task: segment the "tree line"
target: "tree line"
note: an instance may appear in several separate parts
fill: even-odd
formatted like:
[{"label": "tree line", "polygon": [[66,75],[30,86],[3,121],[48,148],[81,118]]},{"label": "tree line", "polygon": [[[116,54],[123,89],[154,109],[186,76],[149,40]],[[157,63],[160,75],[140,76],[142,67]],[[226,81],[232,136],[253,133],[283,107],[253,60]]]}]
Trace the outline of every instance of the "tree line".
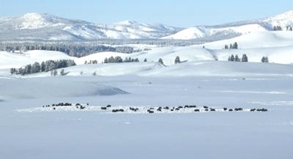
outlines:
[{"label": "tree line", "polygon": [[108,58],[105,58],[103,63],[121,63],[125,62],[123,63],[134,62],[139,62],[139,59],[137,58],[126,57],[124,60],[119,56],[114,57],[112,56]]},{"label": "tree line", "polygon": [[88,55],[99,52],[114,52],[127,53],[131,53],[140,51],[142,50],[136,50],[132,47],[126,46],[121,46],[113,47],[115,46],[98,45],[94,45],[89,43],[79,44],[74,44],[66,43],[64,44],[54,43],[7,43],[0,43],[0,50],[2,51],[13,52],[20,51],[18,52],[23,52],[33,50],[57,51],[62,52],[71,56],[78,57],[80,57]]},{"label": "tree line", "polygon": [[74,66],[77,64],[72,60],[56,60],[58,61],[51,60],[47,60],[49,61],[44,61],[40,63],[38,62],[33,63],[35,64],[29,64],[23,67],[17,68],[11,68],[10,71],[11,74],[20,75],[34,74],[35,73],[46,72],[53,71],[60,68],[64,68],[72,66]]},{"label": "tree line", "polygon": [[234,44],[226,45],[223,47],[226,49],[238,49],[238,43],[236,41]]},{"label": "tree line", "polygon": [[[282,31],[283,29],[281,26],[277,25],[278,26],[273,26],[273,31]],[[293,31],[293,27],[289,25],[287,27],[286,25],[286,30],[289,31]]]}]

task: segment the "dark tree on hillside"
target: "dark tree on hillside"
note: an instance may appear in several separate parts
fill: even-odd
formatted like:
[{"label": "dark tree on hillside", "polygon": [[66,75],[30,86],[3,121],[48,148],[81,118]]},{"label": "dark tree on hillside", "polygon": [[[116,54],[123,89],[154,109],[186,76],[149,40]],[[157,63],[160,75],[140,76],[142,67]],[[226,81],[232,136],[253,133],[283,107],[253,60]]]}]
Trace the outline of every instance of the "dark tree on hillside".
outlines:
[{"label": "dark tree on hillside", "polygon": [[238,43],[236,41],[233,45],[233,49],[238,49]]},{"label": "dark tree on hillside", "polygon": [[62,76],[65,76],[66,74],[64,69],[63,68],[60,72],[61,77]]},{"label": "dark tree on hillside", "polygon": [[104,63],[109,63],[109,62],[108,58],[105,58],[104,61]]},{"label": "dark tree on hillside", "polygon": [[268,63],[269,61],[268,57],[264,57],[266,56],[262,57],[261,62],[264,63]]},{"label": "dark tree on hillside", "polygon": [[147,62],[147,59],[145,57],[144,62]]},{"label": "dark tree on hillside", "polygon": [[159,63],[164,64],[164,63],[161,57],[158,61]]},{"label": "dark tree on hillside", "polygon": [[240,62],[240,59],[237,54],[235,57],[235,60],[233,61]]},{"label": "dark tree on hillside", "polygon": [[234,55],[231,55],[230,60],[231,61],[235,61],[235,59]]},{"label": "dark tree on hillside", "polygon": [[178,55],[175,59],[175,64],[177,64],[181,63],[180,58]]},{"label": "dark tree on hillside", "polygon": [[243,54],[242,56],[242,60],[240,61],[244,62],[248,62],[248,58],[246,54]]},{"label": "dark tree on hillside", "polygon": [[46,66],[44,60],[41,64],[41,72],[45,72],[46,68]]},{"label": "dark tree on hillside", "polygon": [[41,65],[37,62],[35,62],[32,66],[31,71],[32,75],[33,73],[37,73],[41,72]]}]

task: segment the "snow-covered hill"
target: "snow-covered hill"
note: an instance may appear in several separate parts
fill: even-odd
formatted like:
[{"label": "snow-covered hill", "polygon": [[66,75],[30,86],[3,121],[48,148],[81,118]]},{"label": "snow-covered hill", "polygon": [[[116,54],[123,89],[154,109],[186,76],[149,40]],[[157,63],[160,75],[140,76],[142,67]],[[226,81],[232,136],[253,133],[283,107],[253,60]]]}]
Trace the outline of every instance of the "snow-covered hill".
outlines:
[{"label": "snow-covered hill", "polygon": [[[147,76],[147,75],[190,76],[213,75],[237,75],[239,71],[251,75],[264,73],[265,74],[292,74],[293,54],[293,32],[280,31],[278,32],[258,32],[247,34],[231,39],[197,45],[181,47],[169,46],[130,54],[113,52],[101,52],[78,58],[69,56],[61,52],[41,51],[30,51],[22,53],[18,52],[0,52],[0,75],[9,76],[9,69],[13,67],[16,68],[29,64],[50,60],[72,59],[76,62],[77,66],[65,69],[69,76],[91,76],[95,74],[99,76],[138,75]],[[119,56],[124,60],[125,58],[139,59],[140,63],[107,64],[103,64],[105,58],[114,57]],[[247,54],[249,63],[243,63],[227,62],[228,57],[232,55],[237,55],[241,58],[243,54]],[[239,49],[224,49],[224,46],[235,42],[238,43]],[[270,63],[276,64],[260,64],[262,57],[268,57]],[[31,75],[34,77],[50,76],[50,73],[42,73],[44,74]],[[175,58],[180,56],[181,64],[175,64]],[[158,63],[160,57],[163,61],[163,65]],[[99,64],[88,64],[96,60]],[[285,66],[277,64],[290,64]]]},{"label": "snow-covered hill", "polygon": [[262,19],[245,21],[225,24],[221,25],[213,26],[202,26],[187,28],[178,32],[175,34],[164,37],[162,39],[180,39],[184,40],[197,39],[201,39],[208,38],[209,40],[214,39],[226,39],[231,37],[235,37],[241,35],[257,32],[272,31],[274,28],[274,26],[280,26],[283,30],[287,30],[287,26],[293,26],[293,11],[291,11],[272,17]]},{"label": "snow-covered hill", "polygon": [[22,53],[20,52],[10,53],[12,52],[0,52],[0,69],[6,69],[14,67],[15,68],[21,67],[28,64],[33,64],[34,62],[38,62],[40,63],[44,61],[51,60],[72,59],[72,60],[76,58],[74,57],[72,57],[65,54],[61,52],[53,51],[42,51],[36,50],[34,51],[30,51]]},{"label": "snow-covered hill", "polygon": [[47,14],[33,13],[29,13],[19,17],[0,18],[0,39],[9,41],[10,40],[86,40],[109,39],[154,39],[171,34],[179,30],[178,28],[165,25],[161,24],[155,25],[150,25],[131,21],[127,21],[109,25],[94,24],[94,23],[78,20],[72,20],[59,17]]},{"label": "snow-covered hill", "polygon": [[96,24],[80,20],[72,20],[47,14],[33,13],[29,13],[22,16],[16,17],[0,18],[0,40],[10,41],[11,40],[87,40],[110,39],[164,39],[187,40],[193,40],[197,39],[213,41],[221,39],[226,39],[246,34],[257,32],[272,31],[275,26],[281,26],[283,30],[287,30],[287,26],[293,26],[293,10],[285,13],[272,17],[262,19],[245,21],[226,24],[213,26],[198,26],[186,28],[182,28],[174,27],[162,24],[156,24],[152,25],[129,20],[107,25],[103,24]]}]

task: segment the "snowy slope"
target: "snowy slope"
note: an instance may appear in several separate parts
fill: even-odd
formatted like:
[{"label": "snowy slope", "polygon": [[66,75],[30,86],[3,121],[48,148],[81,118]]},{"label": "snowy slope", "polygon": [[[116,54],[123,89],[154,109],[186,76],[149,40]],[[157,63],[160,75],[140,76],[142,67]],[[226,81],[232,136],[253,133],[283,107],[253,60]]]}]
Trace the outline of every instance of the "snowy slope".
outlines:
[{"label": "snowy slope", "polygon": [[266,31],[268,30],[258,24],[249,24],[245,25],[233,26],[213,27],[206,27],[202,26],[198,27],[194,27],[188,28],[176,33],[176,34],[161,38],[164,39],[171,39],[182,40],[201,39],[207,37],[213,37],[223,39],[231,37],[238,35],[249,34],[247,33],[258,32]]},{"label": "snowy slope", "polygon": [[290,11],[279,15],[267,18],[262,19],[239,22],[230,23],[221,25],[213,26],[201,26],[188,28],[178,32],[175,34],[164,37],[162,38],[165,39],[177,39],[181,40],[200,39],[207,37],[209,40],[214,39],[225,39],[238,36],[256,32],[261,32],[272,31],[275,25],[276,26],[281,26],[283,30],[284,30],[288,29],[285,27],[289,26],[293,26],[293,11]]},{"label": "snowy slope", "polygon": [[21,67],[28,64],[32,64],[35,62],[39,62],[39,63],[43,61],[52,60],[71,59],[76,59],[73,57],[71,57],[61,52],[53,51],[41,51],[37,50],[35,51],[30,51],[22,53],[16,52],[17,53],[0,52],[0,69],[10,68],[14,67],[15,68]]},{"label": "snowy slope", "polygon": [[[225,68],[228,70],[235,67],[241,70],[242,65],[244,67],[254,68],[251,65],[259,68],[259,64],[237,64],[226,62],[229,56],[233,55],[237,55],[241,58],[243,54],[247,54],[249,62],[257,63],[261,63],[261,58],[265,56],[269,58],[269,63],[286,64],[293,64],[293,58],[292,54],[293,50],[293,32],[257,32],[244,35],[236,38],[208,43],[201,45],[179,47],[169,46],[171,47],[154,48],[151,50],[129,54],[113,52],[102,52],[89,55],[84,57],[78,58],[71,57],[61,52],[39,51],[31,51],[23,53],[16,53],[0,52],[0,68],[5,70],[0,71],[0,75],[9,75],[9,69],[12,67],[19,67],[36,62],[40,62],[48,60],[73,59],[78,66],[71,68],[65,68],[69,75],[77,76],[81,75],[92,76],[94,73],[99,76],[135,75],[161,75],[165,74],[184,75],[197,76],[203,74],[227,74],[230,72],[222,72],[223,69],[219,70],[215,68]],[[105,58],[112,57],[120,56],[123,59],[131,57],[132,58],[138,58],[141,63],[106,64],[102,64]],[[238,43],[239,49],[232,49],[224,50],[224,46],[235,42]],[[273,66],[279,68],[281,72],[285,69],[284,74],[292,74],[287,68],[269,64],[267,68],[271,70]],[[86,61],[88,62],[98,60],[98,65],[84,65]],[[179,56],[182,63],[176,66],[174,62],[177,56]],[[33,75],[38,77],[43,76],[50,76],[49,72],[44,74]],[[163,60],[164,66],[157,63],[160,58]],[[232,71],[229,75],[237,74],[237,71]],[[246,72],[255,73],[252,68]],[[275,74],[278,72],[268,72],[268,74]],[[182,72],[172,71],[169,70],[177,70]],[[213,62],[217,60],[222,62]],[[146,58],[147,62],[143,62]],[[292,67],[290,65],[285,67]],[[189,66],[191,70],[187,69]],[[261,69],[265,72],[265,69]],[[198,70],[194,72],[192,70]],[[212,67],[207,67],[209,65]]]},{"label": "snowy slope", "polygon": [[287,26],[293,26],[293,16],[292,11],[290,11],[279,15],[267,18],[255,20],[251,20],[220,25],[212,26],[199,26],[183,28],[174,27],[162,24],[147,24],[129,20],[107,25],[103,24],[96,24],[89,22],[78,20],[72,20],[54,16],[47,14],[33,13],[29,13],[22,16],[16,17],[0,18],[0,39],[5,40],[80,40],[116,39],[163,39],[186,40],[199,39],[213,41],[221,39],[225,39],[251,33],[257,32],[272,31],[275,26],[281,26],[285,31]]},{"label": "snowy slope", "polygon": [[135,22],[128,21],[114,24],[110,25],[106,25],[96,24],[84,21],[78,20],[72,20],[59,17],[47,14],[41,13],[29,13],[22,16],[5,18],[0,18],[0,39],[3,40],[87,40],[110,39],[154,39],[169,35],[179,30],[178,28],[165,25],[161,24],[157,25],[152,25]]}]

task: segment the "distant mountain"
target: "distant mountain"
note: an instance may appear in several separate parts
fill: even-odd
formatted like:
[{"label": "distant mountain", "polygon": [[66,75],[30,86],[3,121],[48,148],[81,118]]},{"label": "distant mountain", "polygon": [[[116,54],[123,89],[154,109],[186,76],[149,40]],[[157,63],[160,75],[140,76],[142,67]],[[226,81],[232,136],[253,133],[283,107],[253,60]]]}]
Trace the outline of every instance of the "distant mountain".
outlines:
[{"label": "distant mountain", "polygon": [[179,31],[179,28],[169,26],[161,24],[155,25],[144,24],[133,21],[126,21],[110,25],[101,25],[79,20],[72,20],[58,17],[47,14],[29,13],[19,17],[4,18],[0,18],[0,40],[67,40],[87,40],[110,39],[157,39],[161,37],[169,35]]},{"label": "distant mountain", "polygon": [[272,17],[262,19],[246,21],[231,23],[221,25],[213,26],[202,26],[187,28],[180,31],[172,35],[167,36],[162,38],[163,39],[180,39],[184,40],[199,39],[224,39],[254,32],[268,31],[272,31],[275,25],[276,26],[280,26],[283,30],[287,30],[287,26],[292,26],[293,28],[293,11],[291,11]]},{"label": "distant mountain", "polygon": [[47,14],[33,13],[29,13],[19,17],[0,18],[0,40],[4,41],[21,40],[67,40],[80,41],[106,39],[163,39],[186,40],[196,40],[196,39],[213,41],[218,40],[226,39],[254,32],[271,31],[273,30],[274,26],[279,26],[286,30],[287,26],[293,26],[293,10],[276,16],[262,19],[238,22],[212,26],[199,26],[187,28],[182,28],[174,27],[162,24],[157,24],[153,25],[141,23],[134,21],[124,21],[109,25],[97,24],[85,21],[67,19]]}]

